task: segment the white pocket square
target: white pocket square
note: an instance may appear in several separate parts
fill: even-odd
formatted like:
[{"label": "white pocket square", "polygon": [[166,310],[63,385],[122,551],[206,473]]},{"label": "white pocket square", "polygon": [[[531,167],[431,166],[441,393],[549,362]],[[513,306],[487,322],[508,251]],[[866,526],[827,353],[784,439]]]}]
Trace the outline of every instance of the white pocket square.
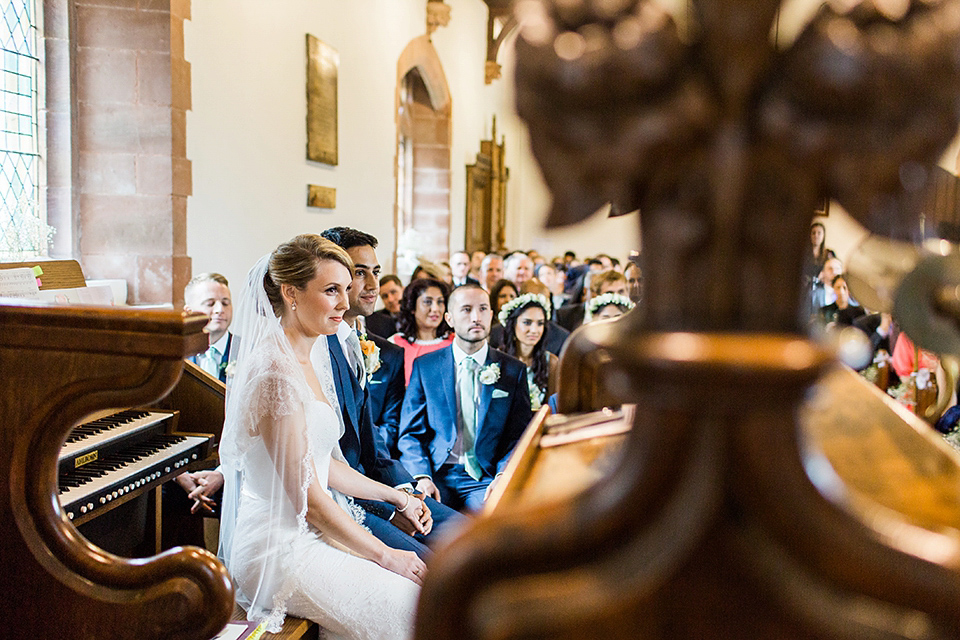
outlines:
[{"label": "white pocket square", "polygon": [[494,389],[492,395],[492,399],[504,398],[509,396],[509,393],[507,391],[499,389]]}]

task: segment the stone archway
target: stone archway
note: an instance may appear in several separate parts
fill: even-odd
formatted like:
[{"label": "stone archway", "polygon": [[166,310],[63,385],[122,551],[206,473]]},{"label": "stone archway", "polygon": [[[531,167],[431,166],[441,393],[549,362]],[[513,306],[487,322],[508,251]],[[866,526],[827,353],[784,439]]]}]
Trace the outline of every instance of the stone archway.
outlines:
[{"label": "stone archway", "polygon": [[449,250],[450,214],[450,147],[452,124],[451,100],[447,82],[438,54],[426,35],[410,41],[398,60],[396,91],[397,153],[396,158],[397,191],[395,208],[396,232],[395,264],[397,273],[405,278],[410,275],[420,257],[435,261],[447,260]]}]

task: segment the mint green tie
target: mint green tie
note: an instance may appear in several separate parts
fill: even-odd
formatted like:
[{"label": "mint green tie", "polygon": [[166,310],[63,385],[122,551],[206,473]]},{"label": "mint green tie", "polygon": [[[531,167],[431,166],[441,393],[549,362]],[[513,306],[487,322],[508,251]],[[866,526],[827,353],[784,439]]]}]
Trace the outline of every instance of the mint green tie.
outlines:
[{"label": "mint green tie", "polygon": [[460,400],[462,424],[462,441],[465,471],[475,480],[479,480],[482,475],[482,470],[476,457],[475,448],[477,407],[476,396],[476,384],[479,365],[473,358],[468,356],[460,363],[464,370],[460,377]]}]

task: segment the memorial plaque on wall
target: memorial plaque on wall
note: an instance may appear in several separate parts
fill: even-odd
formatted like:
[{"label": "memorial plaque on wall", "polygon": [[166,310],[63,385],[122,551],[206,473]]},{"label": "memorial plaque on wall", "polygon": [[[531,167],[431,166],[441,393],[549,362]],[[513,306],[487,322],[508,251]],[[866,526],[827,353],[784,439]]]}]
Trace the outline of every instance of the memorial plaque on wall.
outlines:
[{"label": "memorial plaque on wall", "polygon": [[306,37],[307,49],[307,159],[331,165],[338,165],[338,137],[337,92],[339,57],[338,51],[308,33]]}]

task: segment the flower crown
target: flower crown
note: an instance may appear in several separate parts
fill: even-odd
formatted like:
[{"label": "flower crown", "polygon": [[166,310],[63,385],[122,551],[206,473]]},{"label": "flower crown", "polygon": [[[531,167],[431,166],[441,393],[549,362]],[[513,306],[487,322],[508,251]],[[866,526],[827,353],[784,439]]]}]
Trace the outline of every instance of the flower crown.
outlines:
[{"label": "flower crown", "polygon": [[602,307],[612,304],[625,308],[629,311],[635,307],[635,303],[625,296],[617,293],[605,293],[590,300],[587,305],[587,310],[591,316],[597,312]]},{"label": "flower crown", "polygon": [[544,311],[547,319],[551,317],[551,304],[543,294],[526,293],[515,298],[506,303],[501,309],[498,315],[498,319],[501,325],[505,325],[508,318],[511,312],[527,304],[532,303],[541,307]]}]

